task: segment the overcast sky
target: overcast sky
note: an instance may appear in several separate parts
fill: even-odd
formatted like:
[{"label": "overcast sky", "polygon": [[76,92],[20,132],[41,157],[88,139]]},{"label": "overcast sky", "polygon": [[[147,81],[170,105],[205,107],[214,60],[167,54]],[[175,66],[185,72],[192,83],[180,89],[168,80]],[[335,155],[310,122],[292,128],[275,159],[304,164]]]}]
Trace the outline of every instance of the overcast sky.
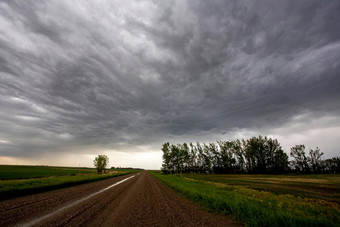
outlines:
[{"label": "overcast sky", "polygon": [[340,1],[289,0],[279,1],[274,0],[190,1],[131,1],[21,0],[1,0],[0,5],[0,164],[46,164],[50,165],[91,166],[94,155],[107,154],[110,159],[110,166],[132,166],[146,168],[159,168],[161,164],[161,143],[204,142],[247,138],[261,134],[277,138],[287,153],[291,147],[297,144],[305,144],[307,148],[320,147],[326,158],[340,155]]}]

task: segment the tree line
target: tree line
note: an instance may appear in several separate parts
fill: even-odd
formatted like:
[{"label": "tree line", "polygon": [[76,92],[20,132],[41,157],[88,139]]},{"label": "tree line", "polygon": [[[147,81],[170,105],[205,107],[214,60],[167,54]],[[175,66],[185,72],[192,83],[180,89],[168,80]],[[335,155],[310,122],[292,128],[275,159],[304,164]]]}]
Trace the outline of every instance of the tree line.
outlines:
[{"label": "tree line", "polygon": [[305,145],[297,145],[291,148],[290,156],[294,159],[291,161],[288,160],[288,156],[283,150],[278,140],[266,137],[258,136],[246,140],[220,141],[216,143],[203,144],[197,143],[185,143],[176,145],[168,143],[162,145],[163,156],[162,173],[260,173],[264,174],[268,173],[277,174],[290,172],[309,173],[333,172],[340,173],[340,158],[336,157],[322,161],[323,154],[319,148],[309,150],[309,155],[305,153]]}]

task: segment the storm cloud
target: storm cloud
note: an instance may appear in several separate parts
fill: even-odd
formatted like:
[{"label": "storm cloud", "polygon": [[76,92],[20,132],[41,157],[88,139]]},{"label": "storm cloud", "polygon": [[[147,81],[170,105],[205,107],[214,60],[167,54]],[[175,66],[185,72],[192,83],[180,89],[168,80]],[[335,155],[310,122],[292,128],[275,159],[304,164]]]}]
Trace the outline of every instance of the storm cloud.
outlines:
[{"label": "storm cloud", "polygon": [[[340,2],[336,0],[320,1],[252,1],[66,1],[0,1],[0,157],[35,157],[45,152],[52,154],[71,151],[87,153],[85,147],[94,147],[132,153],[140,147],[160,148],[162,142],[192,139],[196,141],[233,137],[241,132],[267,133],[284,139],[300,130],[322,130],[331,127],[340,135]],[[334,155],[338,155],[338,136],[328,142],[328,151]],[[295,144],[301,143],[297,138]]]}]

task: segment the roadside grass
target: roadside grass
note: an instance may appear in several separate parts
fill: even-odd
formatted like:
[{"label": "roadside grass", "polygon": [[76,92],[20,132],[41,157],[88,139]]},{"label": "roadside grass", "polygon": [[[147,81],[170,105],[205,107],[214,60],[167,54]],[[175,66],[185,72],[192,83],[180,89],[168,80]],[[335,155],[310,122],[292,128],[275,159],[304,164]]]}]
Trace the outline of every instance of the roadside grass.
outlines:
[{"label": "roadside grass", "polygon": [[[71,173],[68,169],[66,172],[64,167],[49,167],[45,167],[50,175],[43,175],[48,177],[43,177],[37,178],[37,176],[33,171],[30,173],[32,178],[26,179],[20,179],[0,180],[0,200],[3,200],[20,196],[38,193],[61,188],[82,184],[106,179],[119,176],[134,173],[141,171],[132,169],[130,170],[123,169],[125,170],[116,169],[105,174],[97,174],[95,170],[91,169],[83,171],[74,168],[74,172],[71,167]],[[36,170],[35,166],[30,166],[35,170]],[[21,168],[16,174],[20,174]],[[18,175],[12,174],[13,177]],[[26,173],[26,177],[30,176]],[[55,168],[59,171],[57,171],[53,168]]]},{"label": "roadside grass", "polygon": [[[193,174],[171,175],[164,175],[159,172],[154,171],[150,173],[162,182],[181,194],[190,199],[199,203],[211,211],[232,215],[236,219],[244,223],[249,226],[339,226],[340,220],[340,203],[328,197],[316,197],[328,191],[319,192],[314,192],[313,197],[309,197],[304,193],[305,187],[314,187],[308,183],[302,190],[299,183],[303,179],[309,183],[318,177],[309,176],[269,175],[207,175]],[[339,193],[339,174],[337,175],[327,175],[320,178],[322,183],[313,183],[315,186],[313,190],[318,190],[322,187],[318,184],[322,184],[325,189],[327,184],[333,189],[337,190],[335,194]],[[295,188],[286,190],[286,185],[282,183],[287,181],[297,183]],[[281,191],[277,190],[268,179],[271,181],[280,181],[279,185],[284,189]],[[332,178],[330,183],[326,180],[328,177]],[[288,186],[294,185],[289,183]]]}]

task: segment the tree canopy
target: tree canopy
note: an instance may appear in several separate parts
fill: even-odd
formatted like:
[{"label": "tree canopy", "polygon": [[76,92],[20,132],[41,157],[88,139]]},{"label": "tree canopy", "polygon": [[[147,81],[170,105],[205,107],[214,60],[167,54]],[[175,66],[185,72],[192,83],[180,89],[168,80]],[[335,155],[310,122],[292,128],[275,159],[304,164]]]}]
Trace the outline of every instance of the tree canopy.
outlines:
[{"label": "tree canopy", "polygon": [[109,162],[109,158],[105,155],[97,155],[99,156],[95,157],[94,162],[93,160],[94,165],[97,170],[97,172],[101,174],[104,170],[105,173],[106,166],[107,168]]}]

